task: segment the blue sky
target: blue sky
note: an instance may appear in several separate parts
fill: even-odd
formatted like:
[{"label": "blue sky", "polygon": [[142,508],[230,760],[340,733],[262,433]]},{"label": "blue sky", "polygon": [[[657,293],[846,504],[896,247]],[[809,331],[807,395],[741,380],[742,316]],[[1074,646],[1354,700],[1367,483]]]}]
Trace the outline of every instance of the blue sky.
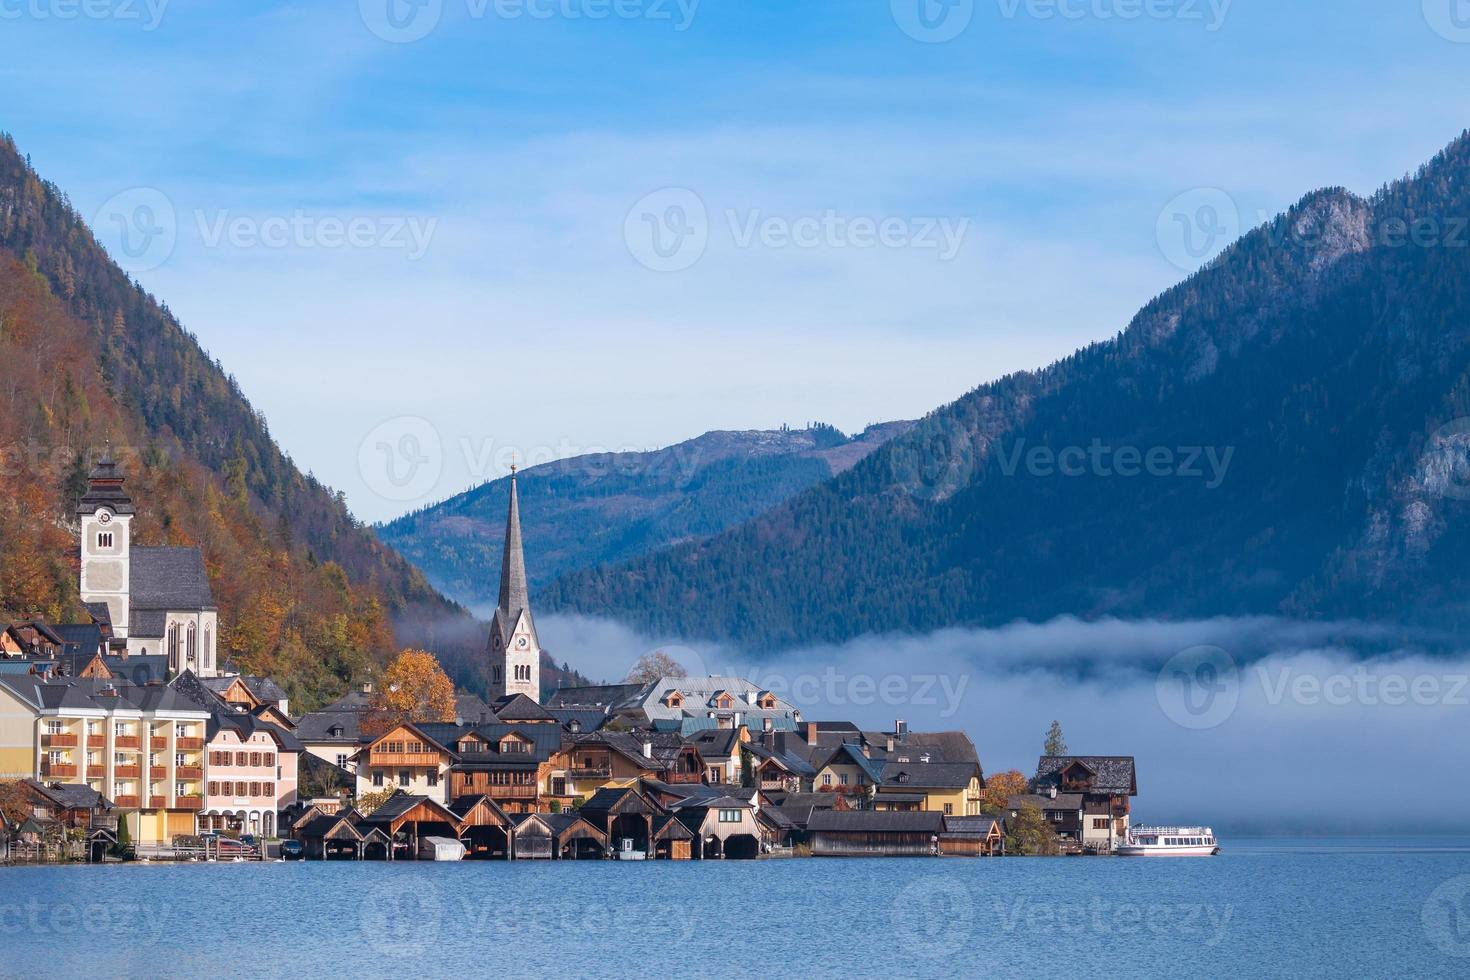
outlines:
[{"label": "blue sky", "polygon": [[[884,419],[916,416],[999,374],[1039,365],[1124,327],[1134,311],[1238,231],[1326,184],[1367,192],[1417,166],[1465,128],[1470,72],[1470,4],[1462,0],[1307,2],[1254,0],[810,0],[787,4],[750,0],[391,0],[346,0],[296,5],[170,0],[0,0],[0,70],[11,92],[0,124],[95,225],[105,241],[235,375],[299,465],[345,491],[359,516],[380,520],[501,473],[510,460],[668,444],[707,430],[826,420],[850,430]],[[425,462],[406,482],[383,470],[401,450]]]}]

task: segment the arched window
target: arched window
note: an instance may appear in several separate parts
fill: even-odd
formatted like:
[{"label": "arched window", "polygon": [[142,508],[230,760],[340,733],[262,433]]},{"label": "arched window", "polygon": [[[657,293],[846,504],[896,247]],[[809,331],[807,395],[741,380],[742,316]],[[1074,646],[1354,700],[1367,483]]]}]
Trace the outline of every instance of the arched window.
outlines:
[{"label": "arched window", "polygon": [[192,667],[195,665],[197,654],[197,633],[195,623],[190,623],[187,628],[186,645],[186,652],[188,664]]},{"label": "arched window", "polygon": [[169,662],[171,668],[177,670],[179,663],[179,646],[178,625],[172,622],[167,629],[167,650]]},{"label": "arched window", "polygon": [[214,664],[214,653],[212,627],[206,626],[204,633],[203,647],[204,667],[212,669]]}]

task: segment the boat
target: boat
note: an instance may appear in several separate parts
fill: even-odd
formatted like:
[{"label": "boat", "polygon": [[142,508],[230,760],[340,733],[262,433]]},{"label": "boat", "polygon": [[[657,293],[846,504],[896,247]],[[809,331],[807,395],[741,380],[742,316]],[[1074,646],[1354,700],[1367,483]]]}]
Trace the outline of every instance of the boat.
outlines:
[{"label": "boat", "polygon": [[634,838],[621,838],[620,846],[616,853],[616,859],[626,861],[630,860],[637,861],[647,860],[647,856],[645,851],[636,847]]},{"label": "boat", "polygon": [[1127,840],[1116,848],[1115,853],[1120,856],[1192,857],[1215,856],[1221,851],[1217,839],[1211,827],[1163,827],[1138,826],[1130,828]]}]

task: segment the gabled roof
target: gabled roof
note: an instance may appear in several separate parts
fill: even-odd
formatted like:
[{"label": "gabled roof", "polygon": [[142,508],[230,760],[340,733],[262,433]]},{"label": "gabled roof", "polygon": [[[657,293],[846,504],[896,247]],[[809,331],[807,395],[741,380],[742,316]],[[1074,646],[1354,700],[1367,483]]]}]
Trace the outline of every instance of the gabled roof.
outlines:
[{"label": "gabled roof", "polygon": [[1023,804],[1029,803],[1036,806],[1044,812],[1074,812],[1082,809],[1084,800],[1082,793],[1060,793],[1053,798],[1048,794],[1026,794],[1009,797],[1007,803],[1007,811],[1018,811]]},{"label": "gabled roof", "polygon": [[553,717],[546,709],[524,694],[518,693],[498,698],[491,707],[495,715],[501,722],[529,721],[542,722],[555,721]]},{"label": "gabled roof", "polygon": [[824,761],[812,763],[817,772],[830,765],[857,765],[873,783],[881,782],[883,764],[863,755],[861,747],[853,743],[845,742],[835,748]]},{"label": "gabled roof", "polygon": [[115,809],[114,804],[100,793],[84,784],[47,784],[35,779],[28,779],[23,781],[32,790],[60,809],[99,810],[105,811]]},{"label": "gabled roof", "polygon": [[1075,762],[1080,762],[1095,774],[1092,792],[1120,795],[1137,795],[1135,761],[1133,756],[1070,756],[1044,756],[1040,758],[1032,788],[1044,792],[1055,786],[1060,786],[1062,771]]}]

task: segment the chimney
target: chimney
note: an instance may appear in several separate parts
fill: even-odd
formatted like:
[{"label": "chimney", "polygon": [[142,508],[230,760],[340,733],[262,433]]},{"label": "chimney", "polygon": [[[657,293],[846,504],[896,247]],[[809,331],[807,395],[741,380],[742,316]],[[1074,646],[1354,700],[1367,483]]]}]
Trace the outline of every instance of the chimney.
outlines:
[{"label": "chimney", "polygon": [[366,695],[373,693],[373,685],[371,681],[364,681],[359,684],[359,693]]},{"label": "chimney", "polygon": [[642,743],[642,752],[645,758],[652,758],[652,743],[651,739],[645,737]]},{"label": "chimney", "polygon": [[763,731],[768,732],[773,731],[773,720],[768,716],[763,718]]},{"label": "chimney", "polygon": [[908,727],[906,721],[899,719],[895,723],[895,734],[900,739],[904,739],[908,734]]},{"label": "chimney", "polygon": [[893,736],[889,735],[886,740],[886,751],[889,753],[893,753],[895,749],[895,740]]},{"label": "chimney", "polygon": [[1056,799],[1058,792],[1058,787],[1054,784],[1049,787],[1049,795],[1051,799]]},{"label": "chimney", "polygon": [[870,745],[866,739],[864,739],[861,744],[861,750],[864,758],[871,758],[870,751]]},{"label": "chimney", "polygon": [[816,742],[818,735],[818,725],[814,722],[808,722],[805,724],[806,740],[809,744]]}]

